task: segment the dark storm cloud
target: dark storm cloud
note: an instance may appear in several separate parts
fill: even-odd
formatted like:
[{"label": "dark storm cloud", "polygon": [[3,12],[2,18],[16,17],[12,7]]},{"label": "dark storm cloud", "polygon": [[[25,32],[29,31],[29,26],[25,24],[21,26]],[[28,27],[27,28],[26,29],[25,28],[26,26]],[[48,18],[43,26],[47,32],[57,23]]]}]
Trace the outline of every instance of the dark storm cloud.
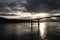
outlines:
[{"label": "dark storm cloud", "polygon": [[60,0],[32,0],[28,1],[27,9],[30,11],[36,11],[34,12],[38,11],[36,12],[42,11],[42,12],[46,11],[59,10],[60,10]]},{"label": "dark storm cloud", "polygon": [[47,2],[47,0],[31,0],[29,1],[28,2],[28,7],[27,5],[28,10],[33,11],[35,11],[39,6],[41,9],[40,5],[41,7],[44,3],[44,6]]},{"label": "dark storm cloud", "polygon": [[[3,12],[1,11],[5,12],[18,11],[26,12],[24,11],[29,12],[45,12],[46,10],[46,12],[54,10],[60,10],[60,0],[9,0],[5,1],[7,0],[3,1],[5,0],[2,1],[0,0],[0,12]],[[6,8],[6,6],[7,6],[7,7]]]},{"label": "dark storm cloud", "polygon": [[4,1],[0,1],[0,12],[5,12],[18,11],[26,11],[27,10],[24,5],[28,4],[27,3],[26,0],[2,0]]},{"label": "dark storm cloud", "polygon": [[47,11],[45,12],[56,10],[56,11],[60,10],[60,0],[30,0],[29,2],[28,0],[28,5],[25,7],[29,10],[28,11],[41,12],[42,11],[43,12]]},{"label": "dark storm cloud", "polygon": [[60,8],[60,0],[52,0],[48,1],[48,6],[52,8],[52,9],[56,9]]}]

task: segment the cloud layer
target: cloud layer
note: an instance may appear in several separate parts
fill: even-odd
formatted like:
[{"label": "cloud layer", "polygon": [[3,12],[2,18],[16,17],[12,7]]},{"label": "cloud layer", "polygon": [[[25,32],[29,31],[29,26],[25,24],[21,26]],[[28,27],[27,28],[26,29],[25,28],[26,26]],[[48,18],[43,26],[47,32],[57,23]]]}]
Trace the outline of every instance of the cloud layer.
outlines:
[{"label": "cloud layer", "polygon": [[55,10],[58,11],[60,10],[60,0],[2,0],[4,1],[0,0],[0,13],[3,12],[5,13],[6,12],[18,11],[27,12],[47,12]]}]

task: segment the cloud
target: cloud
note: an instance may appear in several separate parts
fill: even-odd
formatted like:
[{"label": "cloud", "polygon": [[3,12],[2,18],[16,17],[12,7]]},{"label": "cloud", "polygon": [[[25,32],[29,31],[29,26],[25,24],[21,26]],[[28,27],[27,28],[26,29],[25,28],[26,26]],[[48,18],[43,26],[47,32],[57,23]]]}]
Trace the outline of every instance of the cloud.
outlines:
[{"label": "cloud", "polygon": [[7,12],[8,13],[13,11],[17,12],[15,11],[26,12],[50,12],[54,10],[60,10],[60,0],[4,0],[2,1],[0,0],[0,13],[6,13]]}]

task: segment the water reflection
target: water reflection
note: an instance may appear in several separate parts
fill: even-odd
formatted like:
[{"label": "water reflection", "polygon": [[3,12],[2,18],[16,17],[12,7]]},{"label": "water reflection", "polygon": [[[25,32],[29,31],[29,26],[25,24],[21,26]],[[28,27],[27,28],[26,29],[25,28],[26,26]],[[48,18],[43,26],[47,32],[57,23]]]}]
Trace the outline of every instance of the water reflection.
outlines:
[{"label": "water reflection", "polygon": [[[38,40],[37,36],[38,37],[37,30],[35,30],[36,28],[34,28],[33,33],[31,34],[31,23],[2,23],[2,24],[0,24],[0,36],[4,40],[6,39],[6,40],[10,40],[11,39],[11,40],[14,39],[14,40],[26,40],[27,39],[27,40],[35,40],[35,39]],[[34,23],[34,24],[36,24]],[[36,25],[35,26],[36,27]],[[36,31],[34,32],[34,31]],[[34,25],[33,25],[34,26]],[[32,35],[33,35],[33,36]],[[33,39],[32,39],[33,38]]]},{"label": "water reflection", "polygon": [[40,29],[39,27],[40,33],[40,35],[42,39],[46,37],[48,29],[47,31],[47,29],[48,25],[47,27],[48,23],[49,22],[41,22],[40,25]]},{"label": "water reflection", "polygon": [[[60,34],[59,33],[60,33],[59,29],[60,30],[60,27],[59,26],[60,26],[60,22],[40,22],[40,29],[39,30],[40,30],[40,35],[38,35],[38,32],[37,31],[38,31],[38,25],[37,25],[38,23],[33,23],[33,30],[32,31],[33,31],[33,34],[31,34],[31,23],[2,23],[2,24],[0,24],[0,35],[2,37],[2,39],[6,39],[7,40],[8,39],[9,40],[9,39],[12,39],[12,38],[16,40],[22,40],[23,39],[23,40],[26,40],[27,39],[27,40],[40,40],[40,37],[39,36],[41,36],[41,38],[44,38],[44,40],[59,40]],[[49,35],[47,36],[47,35]],[[46,38],[47,37],[47,38]]]},{"label": "water reflection", "polygon": [[31,32],[31,27],[29,22],[28,26],[29,25],[28,27],[26,23],[7,23],[9,24],[0,24],[1,25],[2,25],[1,28],[3,26],[4,27],[4,31],[5,33],[10,35],[11,34],[18,34],[19,35],[24,33]]}]

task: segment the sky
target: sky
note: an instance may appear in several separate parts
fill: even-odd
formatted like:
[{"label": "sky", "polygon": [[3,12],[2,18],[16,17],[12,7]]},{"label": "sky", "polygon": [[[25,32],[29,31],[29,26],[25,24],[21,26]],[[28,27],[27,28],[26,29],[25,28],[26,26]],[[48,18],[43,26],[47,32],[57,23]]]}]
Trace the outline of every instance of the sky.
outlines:
[{"label": "sky", "polygon": [[[14,16],[18,14],[19,15],[22,14],[19,12],[25,12],[26,13],[27,11],[30,16],[29,12],[30,13],[32,14],[34,12],[35,13],[39,13],[44,12],[42,13],[55,12],[60,12],[60,0],[0,0],[0,16],[3,15],[7,16],[6,15],[10,16],[10,15]],[[20,14],[19,14],[19,13],[20,13]]]},{"label": "sky", "polygon": [[[30,11],[30,12],[40,11],[41,10],[41,11],[44,11],[44,10],[46,11],[46,10],[57,10],[57,9],[60,9],[60,0],[0,0],[0,5],[3,6],[6,8],[6,6],[9,6],[9,8],[11,8],[12,9],[12,7],[11,6],[15,7],[13,10],[16,8],[16,11],[17,9],[19,10],[18,8],[19,6],[20,10],[22,10],[22,11],[27,11],[28,12]],[[3,9],[3,8],[1,10]],[[16,7],[17,7],[17,8]]]}]

